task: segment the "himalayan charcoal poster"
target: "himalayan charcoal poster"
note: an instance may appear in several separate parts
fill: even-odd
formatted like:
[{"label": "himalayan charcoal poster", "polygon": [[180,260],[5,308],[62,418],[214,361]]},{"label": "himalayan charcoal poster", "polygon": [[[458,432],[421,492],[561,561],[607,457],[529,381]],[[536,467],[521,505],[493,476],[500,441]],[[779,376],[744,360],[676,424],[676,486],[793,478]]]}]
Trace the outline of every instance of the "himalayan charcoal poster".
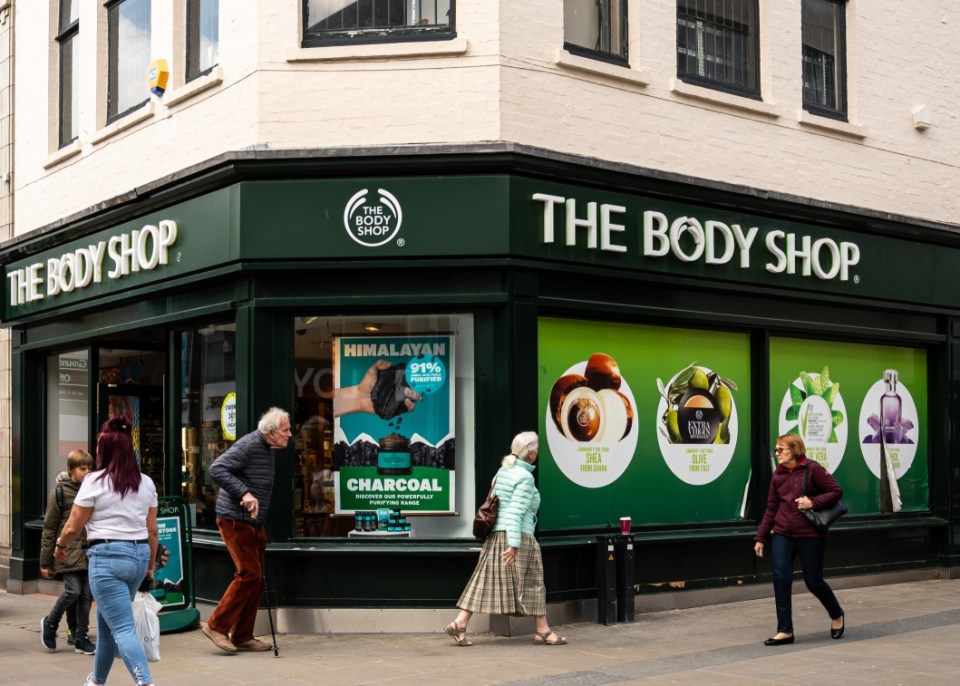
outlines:
[{"label": "himalayan charcoal poster", "polygon": [[334,402],[334,443],[335,511],[342,514],[385,508],[414,513],[451,513],[455,502],[454,364],[453,337],[449,335],[342,337],[335,340],[334,373],[337,387]]}]

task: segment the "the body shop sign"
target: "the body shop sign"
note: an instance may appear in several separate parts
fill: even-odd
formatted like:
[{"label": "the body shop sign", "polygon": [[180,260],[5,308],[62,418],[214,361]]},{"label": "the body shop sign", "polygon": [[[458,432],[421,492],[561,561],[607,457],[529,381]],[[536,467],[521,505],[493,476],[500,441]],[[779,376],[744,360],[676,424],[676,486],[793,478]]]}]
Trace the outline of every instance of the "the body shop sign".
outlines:
[{"label": "the body shop sign", "polygon": [[773,226],[745,225],[720,218],[703,209],[697,216],[679,212],[672,214],[653,209],[632,212],[624,205],[586,201],[554,194],[533,193],[530,200],[542,206],[542,242],[614,253],[627,253],[630,232],[640,234],[639,249],[643,258],[670,259],[680,263],[701,263],[705,265],[734,265],[745,271],[757,264],[772,274],[797,274],[826,281],[860,281],[854,270],[862,258],[858,243],[785,231]]},{"label": "the body shop sign", "polygon": [[154,270],[169,263],[170,248],[177,240],[178,229],[176,221],[162,220],[155,225],[150,224],[66,251],[59,255],[7,271],[9,306],[13,307],[57,297],[62,294],[78,291],[103,282],[105,278],[111,280],[119,280],[133,273]]}]

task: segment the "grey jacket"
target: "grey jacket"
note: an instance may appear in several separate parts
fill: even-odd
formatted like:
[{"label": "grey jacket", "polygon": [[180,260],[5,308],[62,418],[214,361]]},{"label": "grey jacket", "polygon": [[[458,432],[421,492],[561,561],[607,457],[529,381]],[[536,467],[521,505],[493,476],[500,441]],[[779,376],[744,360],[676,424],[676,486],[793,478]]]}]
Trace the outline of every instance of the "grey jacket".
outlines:
[{"label": "grey jacket", "polygon": [[[252,524],[265,522],[269,513],[275,470],[275,457],[269,444],[258,429],[239,439],[212,463],[209,472],[211,477],[220,487],[216,505],[216,515],[221,518],[248,522]],[[254,522],[245,508],[241,507],[241,499],[249,491],[259,502],[259,510],[258,519]]]}]

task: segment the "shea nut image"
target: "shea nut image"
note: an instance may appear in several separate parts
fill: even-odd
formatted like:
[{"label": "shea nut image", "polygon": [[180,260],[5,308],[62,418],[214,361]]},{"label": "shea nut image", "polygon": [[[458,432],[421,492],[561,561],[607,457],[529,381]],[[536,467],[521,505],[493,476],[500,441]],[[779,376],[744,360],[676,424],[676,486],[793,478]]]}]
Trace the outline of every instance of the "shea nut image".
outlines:
[{"label": "shea nut image", "polygon": [[579,374],[569,374],[559,378],[554,384],[550,393],[549,404],[551,416],[561,434],[565,434],[563,427],[563,422],[561,416],[561,410],[566,399],[569,393],[575,389],[587,385],[587,378]]},{"label": "shea nut image", "polygon": [[589,359],[584,374],[591,388],[598,391],[605,389],[619,390],[622,380],[618,364],[611,356],[604,353],[593,353]]}]

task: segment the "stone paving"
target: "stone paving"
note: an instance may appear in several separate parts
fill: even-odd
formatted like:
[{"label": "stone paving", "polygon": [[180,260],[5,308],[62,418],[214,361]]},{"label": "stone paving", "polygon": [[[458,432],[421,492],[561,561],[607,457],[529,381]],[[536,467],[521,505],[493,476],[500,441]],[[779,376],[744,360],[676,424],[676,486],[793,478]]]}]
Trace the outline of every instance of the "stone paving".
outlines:
[{"label": "stone paving", "polygon": [[[630,624],[580,623],[554,627],[571,641],[562,647],[535,646],[528,636],[471,635],[474,647],[458,648],[444,633],[402,634],[278,635],[279,658],[270,653],[221,654],[198,630],[162,636],[161,661],[151,666],[156,683],[163,686],[229,686],[245,684],[323,684],[328,686],[374,684],[402,686],[476,686],[487,684],[574,686],[649,684],[731,685],[790,684],[805,686],[836,683],[873,685],[954,684],[960,682],[960,580],[932,580],[836,590],[847,617],[847,631],[842,640],[830,640],[828,617],[800,583],[795,584],[794,612],[797,641],[794,645],[769,648],[761,642],[776,631],[772,598],[641,614]],[[40,644],[39,621],[55,598],[42,594],[20,596],[0,592],[0,684],[7,686],[81,685],[92,668],[92,657],[75,654],[61,638],[57,653],[46,652]],[[119,660],[110,676],[109,684],[133,683]]]}]

